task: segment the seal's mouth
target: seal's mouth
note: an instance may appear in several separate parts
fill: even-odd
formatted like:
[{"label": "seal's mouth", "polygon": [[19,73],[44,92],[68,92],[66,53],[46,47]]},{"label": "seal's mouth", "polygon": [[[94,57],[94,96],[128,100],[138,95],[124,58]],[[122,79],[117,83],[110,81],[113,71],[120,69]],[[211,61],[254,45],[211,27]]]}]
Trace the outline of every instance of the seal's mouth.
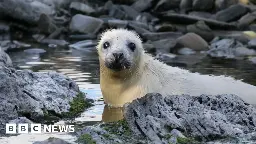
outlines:
[{"label": "seal's mouth", "polygon": [[131,63],[124,59],[122,60],[115,60],[111,62],[105,62],[106,67],[110,69],[115,71],[119,71],[123,70],[128,69],[131,67]]}]

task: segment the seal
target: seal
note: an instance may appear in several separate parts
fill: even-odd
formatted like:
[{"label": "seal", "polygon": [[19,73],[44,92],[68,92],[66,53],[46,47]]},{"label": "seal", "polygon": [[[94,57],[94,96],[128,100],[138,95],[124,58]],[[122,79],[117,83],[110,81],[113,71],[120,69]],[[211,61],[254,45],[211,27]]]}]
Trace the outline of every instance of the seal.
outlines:
[{"label": "seal", "polygon": [[173,67],[159,61],[144,51],[141,39],[135,32],[124,29],[111,29],[106,31],[102,34],[97,46],[98,56],[99,54],[100,70],[100,85],[105,103],[114,107],[121,107],[126,103],[128,103],[136,99],[144,96],[148,93],[159,93],[164,96],[188,94],[197,96],[203,94],[211,95],[226,94],[235,94],[241,97],[245,100],[256,103],[256,98],[252,97],[256,95],[256,87],[230,77],[222,76],[201,75],[198,73],[193,73],[177,67]]}]

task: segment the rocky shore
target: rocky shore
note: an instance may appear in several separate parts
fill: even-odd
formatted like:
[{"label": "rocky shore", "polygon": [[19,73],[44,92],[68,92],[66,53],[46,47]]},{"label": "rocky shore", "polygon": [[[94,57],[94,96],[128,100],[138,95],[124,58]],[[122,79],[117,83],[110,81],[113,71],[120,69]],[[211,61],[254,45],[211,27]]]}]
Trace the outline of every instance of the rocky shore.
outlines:
[{"label": "rocky shore", "polygon": [[[66,76],[54,72],[40,73],[26,70],[22,71],[13,68],[11,60],[5,52],[17,51],[26,49],[26,52],[45,52],[41,49],[33,48],[30,44],[35,43],[46,45],[49,49],[57,47],[67,47],[84,51],[97,45],[97,39],[104,30],[110,28],[126,28],[136,31],[142,39],[145,50],[153,54],[162,61],[170,61],[178,56],[202,54],[204,56],[220,59],[237,59],[256,64],[256,23],[256,11],[255,1],[241,0],[149,0],[115,0],[111,1],[101,0],[94,1],[88,0],[1,0],[0,4],[0,44],[1,48],[0,55],[0,97],[1,101],[0,110],[0,134],[4,133],[4,124],[11,121],[42,122],[38,119],[52,122],[63,118],[75,116],[90,106],[85,97],[80,91],[76,83]],[[116,122],[85,127],[82,131],[77,132],[77,143],[232,143],[255,142],[256,111],[254,107],[246,103],[237,96],[231,95],[209,96],[205,95],[192,97],[187,95],[179,96],[172,96],[164,98],[158,94],[148,94],[148,95],[126,106],[124,120]],[[35,144],[64,144],[69,143],[56,138],[51,138],[43,142],[35,142]]]}]

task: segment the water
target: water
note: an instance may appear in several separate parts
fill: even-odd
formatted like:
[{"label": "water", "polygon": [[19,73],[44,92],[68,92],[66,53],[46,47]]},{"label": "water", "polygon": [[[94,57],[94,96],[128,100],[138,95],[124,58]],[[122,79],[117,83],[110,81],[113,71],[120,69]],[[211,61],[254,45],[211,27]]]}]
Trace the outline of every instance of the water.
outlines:
[{"label": "water", "polygon": [[[79,86],[82,92],[87,93],[87,97],[96,100],[95,105],[82,113],[80,117],[75,118],[74,124],[80,127],[87,125],[91,125],[101,121],[103,117],[103,121],[109,121],[121,119],[122,113],[122,109],[110,109],[104,106],[99,84],[99,64],[96,51],[94,48],[89,48],[84,51],[66,48],[49,48],[43,45],[35,45],[35,48],[45,49],[46,53],[37,54],[25,52],[21,48],[21,50],[9,53],[14,65],[18,69],[29,69],[40,72],[56,71],[72,78]],[[226,75],[234,77],[237,79],[242,79],[246,82],[251,84],[256,85],[256,67],[248,62],[236,60],[224,60],[212,59],[205,57],[202,55],[194,55],[192,56],[180,56],[174,60],[167,61],[168,65],[177,66],[190,70],[193,72],[198,72],[203,74],[222,75]],[[74,144],[75,138],[72,134],[63,134],[58,133],[54,134],[42,134],[38,135],[34,134],[24,134],[16,136],[0,138],[0,144],[15,144],[19,143],[26,144],[30,144],[36,141],[41,141],[51,137],[58,137]],[[66,123],[69,121],[61,121],[58,123]]]}]

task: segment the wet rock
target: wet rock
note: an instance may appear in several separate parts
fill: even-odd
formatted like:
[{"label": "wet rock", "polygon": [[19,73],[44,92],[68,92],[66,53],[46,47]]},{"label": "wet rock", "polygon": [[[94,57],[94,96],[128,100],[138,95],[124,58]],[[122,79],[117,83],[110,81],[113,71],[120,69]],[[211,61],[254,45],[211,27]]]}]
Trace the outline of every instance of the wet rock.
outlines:
[{"label": "wet rock", "polygon": [[250,58],[249,61],[250,61],[254,64],[256,64],[256,57],[252,57],[254,58]]},{"label": "wet rock", "polygon": [[256,49],[256,39],[253,39],[248,42],[248,46],[249,48],[253,48]]},{"label": "wet rock", "polygon": [[252,24],[249,26],[250,30],[255,31],[256,31],[256,24]]},{"label": "wet rock", "polygon": [[95,9],[88,5],[80,2],[72,2],[70,5],[70,9],[74,11],[83,13],[91,15],[89,14],[91,14],[95,12]]},{"label": "wet rock", "polygon": [[244,44],[247,44],[252,38],[244,32],[242,31],[214,31],[214,35],[217,37],[221,38],[222,39],[234,39]]},{"label": "wet rock", "polygon": [[242,16],[248,12],[248,9],[246,7],[239,4],[235,5],[234,5],[224,10],[220,11],[216,13],[216,20],[222,21],[224,22],[228,22],[233,21],[240,18]]},{"label": "wet rock", "polygon": [[85,41],[80,41],[76,43],[69,45],[70,48],[79,49],[77,50],[82,50],[95,49],[96,45],[97,45],[97,41],[93,40],[83,40]]},{"label": "wet rock", "polygon": [[39,142],[39,141],[32,143],[35,144],[71,144],[63,140],[58,138],[51,137],[47,139],[47,140]]},{"label": "wet rock", "polygon": [[0,23],[0,33],[2,33],[9,32],[10,28],[10,27],[7,23],[1,22]]},{"label": "wet rock", "polygon": [[158,53],[159,52],[168,53],[175,47],[176,43],[176,39],[170,38],[166,38],[168,39],[163,39],[156,41],[152,42],[152,43],[156,49]]},{"label": "wet rock", "polygon": [[[196,137],[203,141],[203,143],[219,138],[220,139],[224,137],[242,137],[246,133],[255,132],[254,126],[256,122],[256,110],[253,106],[246,103],[240,98],[234,95],[225,95],[209,96],[205,95],[197,96],[190,96],[186,95],[178,96],[171,96],[163,97],[159,94],[147,94],[146,96],[137,100],[126,106],[124,115],[130,129],[137,135],[142,135],[153,143],[164,143],[170,139],[170,137],[163,137],[171,133],[171,129],[177,129],[182,132],[183,135],[192,137]],[[185,143],[193,143],[193,139],[191,140]]]},{"label": "wet rock", "polygon": [[92,17],[79,14],[78,14],[74,16],[73,16],[70,23],[69,28],[71,31],[72,32],[88,33],[92,33],[94,34],[98,32],[101,27],[103,23],[103,21],[99,19]]},{"label": "wet rock", "polygon": [[233,39],[224,39],[214,42],[210,45],[210,50],[206,53],[212,57],[216,57],[231,58],[235,58],[235,52],[236,48],[243,47],[243,46],[244,45],[239,42]]},{"label": "wet rock", "polygon": [[199,21],[204,21],[208,26],[212,28],[225,29],[225,30],[228,29],[236,29],[236,25],[234,24],[218,21],[211,19],[202,18],[193,16],[189,16],[189,15],[173,13],[168,12],[164,14],[161,17],[166,21],[170,21],[181,24],[193,24]]},{"label": "wet rock", "polygon": [[[0,8],[2,12],[6,15],[15,19],[24,21],[28,23],[29,24],[36,24],[41,14],[51,15],[55,13],[55,12],[54,8],[47,5],[39,1],[33,1],[15,0],[2,0],[0,3]],[[16,8],[19,7],[18,9]]]},{"label": "wet rock", "polygon": [[197,53],[195,51],[189,48],[183,48],[179,49],[177,53],[181,55],[191,55]]},{"label": "wet rock", "polygon": [[113,6],[112,6],[109,12],[109,16],[112,17],[116,18],[117,19],[126,19],[126,15],[127,16],[125,12],[123,11],[121,6],[115,5]]},{"label": "wet rock", "polygon": [[211,29],[206,25],[204,21],[200,21],[195,24],[193,25],[188,25],[187,27],[187,31],[190,32],[198,34],[200,36],[207,41],[211,41],[214,37],[214,35]]},{"label": "wet rock", "polygon": [[37,48],[32,48],[34,49],[30,49],[24,50],[25,53],[34,54],[39,54],[47,52],[43,49]]},{"label": "wet rock", "polygon": [[212,17],[212,14],[207,12],[193,11],[188,14],[191,16],[195,16],[203,18],[207,18],[208,19]]},{"label": "wet rock", "polygon": [[128,24],[128,21],[123,20],[119,20],[115,19],[116,20],[108,20],[108,24],[110,27],[119,28],[126,28]]},{"label": "wet rock", "polygon": [[140,13],[136,10],[129,6],[123,5],[121,7],[123,11],[126,15],[127,18],[130,19],[135,20],[136,18]]},{"label": "wet rock", "polygon": [[176,46],[177,48],[182,47],[180,48],[185,47],[193,49],[191,50],[200,51],[206,50],[210,49],[208,47],[208,43],[198,35],[194,33],[187,33],[187,34],[182,36],[177,39],[177,44]]},{"label": "wet rock", "polygon": [[176,56],[175,54],[167,53],[158,53],[155,58],[161,61],[169,61],[177,57]]},{"label": "wet rock", "polygon": [[149,42],[143,44],[143,46],[144,50],[149,53],[155,53],[156,51],[156,49],[152,43],[147,43]]},{"label": "wet rock", "polygon": [[144,28],[143,25],[138,24],[131,22],[130,21],[128,25],[129,27],[130,28],[131,28],[135,30],[138,34],[143,35],[145,33],[150,33],[150,31]]},{"label": "wet rock", "polygon": [[187,11],[193,8],[192,7],[193,0],[181,0],[180,5],[181,6],[179,6],[181,11],[185,13]]},{"label": "wet rock", "polygon": [[27,48],[32,46],[29,44],[28,44],[14,40],[15,41],[5,40],[3,41],[2,42],[1,40],[0,45],[3,51],[8,51],[17,49],[22,48]]},{"label": "wet rock", "polygon": [[145,33],[144,32],[143,37],[148,40],[155,41],[167,38],[171,38],[175,39],[183,35],[181,34],[183,33],[177,32],[161,32],[159,33]]},{"label": "wet rock", "polygon": [[237,47],[239,48],[235,48],[235,56],[239,57],[248,56],[256,55],[256,51],[252,49],[249,49],[245,47]]},{"label": "wet rock", "polygon": [[49,16],[45,14],[41,14],[39,19],[38,22],[38,28],[39,28],[41,33],[50,34],[54,32],[55,30],[56,32],[57,27],[54,23],[54,22]]},{"label": "wet rock", "polygon": [[91,39],[95,39],[98,37],[94,34],[81,34],[79,35],[70,35],[69,37],[70,39],[79,40]]},{"label": "wet rock", "polygon": [[238,20],[238,25],[240,28],[244,28],[248,27],[252,22],[253,24],[253,22],[256,18],[256,12],[252,12],[254,13],[249,13],[245,15]]},{"label": "wet rock", "polygon": [[225,9],[232,5],[239,3],[238,2],[238,0],[215,0],[215,7],[217,11]]},{"label": "wet rock", "polygon": [[214,0],[193,0],[193,4],[192,5],[194,10],[204,11],[211,10],[213,8],[214,4]]},{"label": "wet rock", "polygon": [[14,66],[12,65],[12,61],[9,56],[9,55],[5,53],[3,49],[0,47],[0,67],[5,66],[10,67]]},{"label": "wet rock", "polygon": [[136,1],[136,2],[132,4],[132,7],[139,12],[141,12],[151,7],[152,7],[153,0],[140,0]]},{"label": "wet rock", "polygon": [[170,0],[172,1],[168,0],[160,0],[157,4],[154,9],[156,11],[164,11],[169,10],[175,8],[179,8],[179,7],[181,0]]},{"label": "wet rock", "polygon": [[40,41],[39,42],[43,44],[53,44],[59,46],[67,46],[69,43],[66,41],[65,40],[51,39],[45,38],[47,39],[44,39]]},{"label": "wet rock", "polygon": [[170,24],[167,24],[163,23],[165,24],[160,24],[155,26],[156,33],[157,32],[162,32],[175,31],[177,30],[175,26]]}]

